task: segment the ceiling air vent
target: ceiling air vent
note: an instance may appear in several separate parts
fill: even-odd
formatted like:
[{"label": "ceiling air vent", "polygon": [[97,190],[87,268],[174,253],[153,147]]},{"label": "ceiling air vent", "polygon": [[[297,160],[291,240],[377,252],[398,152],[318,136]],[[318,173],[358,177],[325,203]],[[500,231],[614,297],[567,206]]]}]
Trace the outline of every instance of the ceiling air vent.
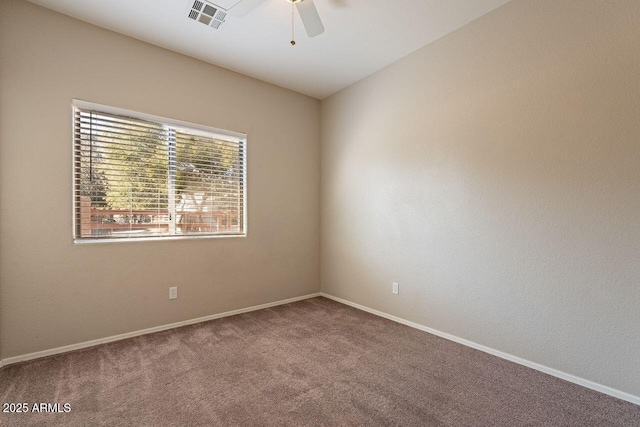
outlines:
[{"label": "ceiling air vent", "polygon": [[225,9],[212,3],[198,0],[194,0],[192,4],[190,1],[190,7],[187,11],[187,16],[191,19],[206,25],[215,29],[219,29],[224,24],[227,13]]}]

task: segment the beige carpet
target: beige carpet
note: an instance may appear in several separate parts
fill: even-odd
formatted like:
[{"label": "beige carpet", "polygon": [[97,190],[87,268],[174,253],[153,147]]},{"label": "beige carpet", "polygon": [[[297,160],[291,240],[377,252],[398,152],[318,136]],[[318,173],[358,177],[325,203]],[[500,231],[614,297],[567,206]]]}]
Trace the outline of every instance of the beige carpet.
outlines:
[{"label": "beige carpet", "polygon": [[11,366],[0,369],[0,402],[57,403],[71,405],[71,413],[0,414],[0,426],[40,425],[105,426],[273,426],[334,425],[393,426],[640,426],[640,407],[578,386],[521,366],[323,298],[316,298],[287,305],[185,327]]}]

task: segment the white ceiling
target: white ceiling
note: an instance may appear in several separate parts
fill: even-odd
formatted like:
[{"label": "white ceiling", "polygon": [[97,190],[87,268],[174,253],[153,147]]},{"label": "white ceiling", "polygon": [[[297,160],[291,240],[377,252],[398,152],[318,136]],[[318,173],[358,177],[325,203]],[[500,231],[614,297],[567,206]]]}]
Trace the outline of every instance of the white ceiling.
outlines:
[{"label": "white ceiling", "polygon": [[[309,39],[296,12],[295,21],[297,45],[291,47],[291,5],[285,0],[267,0],[243,19],[228,16],[224,25],[219,31],[185,17],[192,0],[29,0],[32,2],[90,23],[268,82],[317,98],[322,99],[363,78],[504,4],[510,0],[314,0],[325,27],[325,33]],[[211,0],[222,6],[235,3],[239,0]]]}]

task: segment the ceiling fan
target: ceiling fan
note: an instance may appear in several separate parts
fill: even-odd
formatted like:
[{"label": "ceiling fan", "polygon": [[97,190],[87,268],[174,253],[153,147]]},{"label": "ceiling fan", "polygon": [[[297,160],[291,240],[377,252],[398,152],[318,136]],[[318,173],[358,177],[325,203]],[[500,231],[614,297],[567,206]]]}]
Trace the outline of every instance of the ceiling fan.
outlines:
[{"label": "ceiling fan", "polygon": [[[286,0],[296,7],[307,33],[309,37],[314,37],[324,32],[324,27],[313,1],[314,0]],[[242,0],[228,10],[229,14],[235,17],[241,18],[247,15],[258,6],[266,0]],[[295,46],[295,41],[292,40],[291,44]]]}]

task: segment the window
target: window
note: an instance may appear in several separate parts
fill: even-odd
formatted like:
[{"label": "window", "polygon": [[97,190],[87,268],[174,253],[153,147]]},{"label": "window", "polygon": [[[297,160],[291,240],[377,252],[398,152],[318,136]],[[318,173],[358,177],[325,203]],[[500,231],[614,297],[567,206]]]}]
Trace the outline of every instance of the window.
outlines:
[{"label": "window", "polygon": [[74,237],[76,242],[134,239],[246,235],[246,139],[244,135],[74,100]]}]

